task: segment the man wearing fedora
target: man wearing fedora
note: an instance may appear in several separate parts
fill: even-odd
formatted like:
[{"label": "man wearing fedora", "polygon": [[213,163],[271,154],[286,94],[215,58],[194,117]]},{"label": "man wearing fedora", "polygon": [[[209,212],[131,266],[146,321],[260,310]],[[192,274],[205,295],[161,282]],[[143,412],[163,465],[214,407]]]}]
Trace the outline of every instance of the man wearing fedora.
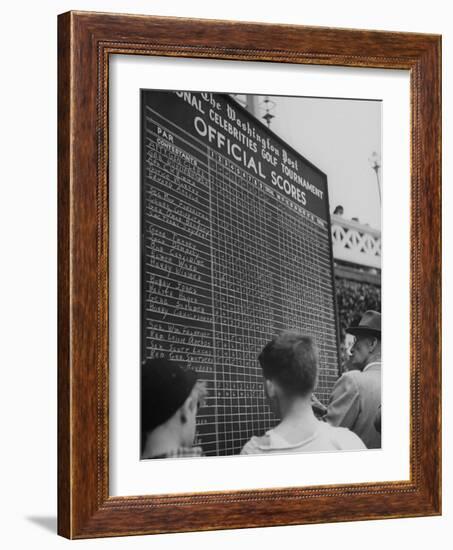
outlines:
[{"label": "man wearing fedora", "polygon": [[368,448],[381,448],[381,434],[376,430],[375,422],[381,403],[381,314],[375,311],[370,310],[365,312],[357,326],[348,328],[347,332],[355,337],[355,342],[351,349],[350,370],[342,375],[336,383],[333,389],[325,419],[331,426],[340,426],[348,428],[357,434]]}]

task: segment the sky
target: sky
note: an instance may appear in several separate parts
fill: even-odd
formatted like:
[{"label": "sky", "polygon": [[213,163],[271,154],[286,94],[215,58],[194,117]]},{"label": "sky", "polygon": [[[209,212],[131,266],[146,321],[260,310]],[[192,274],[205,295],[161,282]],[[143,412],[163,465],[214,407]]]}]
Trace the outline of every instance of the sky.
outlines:
[{"label": "sky", "polygon": [[[376,152],[381,156],[381,111],[382,103],[378,101],[318,98],[270,97],[276,103],[272,111],[275,116],[269,128],[325,173],[328,177],[329,197],[331,213],[339,203],[344,207],[344,217],[348,219],[355,217],[377,229],[381,228],[380,202],[376,175],[368,160],[372,153]],[[257,98],[259,106],[257,116],[264,114],[262,100]]]}]

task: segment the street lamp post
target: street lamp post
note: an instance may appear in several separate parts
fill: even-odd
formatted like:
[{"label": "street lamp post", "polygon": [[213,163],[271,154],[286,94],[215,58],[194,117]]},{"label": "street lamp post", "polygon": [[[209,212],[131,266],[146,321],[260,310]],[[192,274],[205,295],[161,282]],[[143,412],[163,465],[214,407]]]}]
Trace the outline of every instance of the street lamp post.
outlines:
[{"label": "street lamp post", "polygon": [[266,122],[268,127],[270,127],[271,121],[275,116],[271,111],[273,111],[276,105],[275,102],[270,99],[269,96],[265,96],[262,102],[261,101],[261,105],[265,111],[265,113],[262,117]]},{"label": "street lamp post", "polygon": [[375,171],[376,175],[378,189],[379,195],[380,204],[382,207],[381,192],[380,179],[379,175],[379,171],[381,167],[381,159],[379,154],[375,151],[373,151],[373,152],[369,158],[369,162],[372,169]]}]

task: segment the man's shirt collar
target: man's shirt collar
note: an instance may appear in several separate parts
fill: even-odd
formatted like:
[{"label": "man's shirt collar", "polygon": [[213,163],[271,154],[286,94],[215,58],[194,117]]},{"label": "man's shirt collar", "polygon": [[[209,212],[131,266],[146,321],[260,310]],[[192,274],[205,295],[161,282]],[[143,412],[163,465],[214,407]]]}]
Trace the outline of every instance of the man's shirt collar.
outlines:
[{"label": "man's shirt collar", "polygon": [[376,370],[381,368],[381,361],[373,361],[365,366],[362,372],[364,372],[373,368],[373,370]]}]

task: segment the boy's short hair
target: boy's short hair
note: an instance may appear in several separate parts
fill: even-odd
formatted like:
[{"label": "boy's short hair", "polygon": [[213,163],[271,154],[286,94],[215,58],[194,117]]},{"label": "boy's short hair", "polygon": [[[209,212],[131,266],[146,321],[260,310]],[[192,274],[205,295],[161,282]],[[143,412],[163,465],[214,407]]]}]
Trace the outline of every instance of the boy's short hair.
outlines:
[{"label": "boy's short hair", "polygon": [[272,339],[263,349],[258,358],[265,378],[271,380],[275,380],[288,395],[307,395],[313,391],[317,383],[318,361],[318,351],[311,337],[292,331],[283,331]]}]

